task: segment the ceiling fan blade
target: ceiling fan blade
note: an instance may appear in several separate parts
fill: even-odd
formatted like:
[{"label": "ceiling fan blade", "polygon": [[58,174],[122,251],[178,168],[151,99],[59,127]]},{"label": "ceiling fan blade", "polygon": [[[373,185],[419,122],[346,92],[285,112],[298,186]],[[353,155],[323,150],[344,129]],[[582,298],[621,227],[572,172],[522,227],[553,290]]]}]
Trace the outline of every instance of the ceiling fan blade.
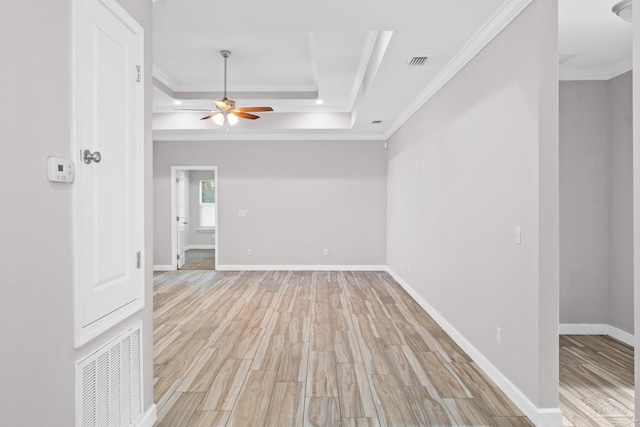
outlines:
[{"label": "ceiling fan blade", "polygon": [[237,108],[236,111],[245,112],[265,112],[272,111],[274,110],[270,107],[244,107],[240,108]]},{"label": "ceiling fan blade", "polygon": [[225,102],[217,100],[214,100],[214,102],[219,109],[223,111],[227,111],[232,108],[232,107],[226,104]]},{"label": "ceiling fan blade", "polygon": [[239,111],[234,111],[233,114],[237,116],[242,118],[254,120],[259,118],[259,116],[243,112]]},{"label": "ceiling fan blade", "polygon": [[211,118],[220,114],[223,114],[219,112],[216,112],[201,118],[200,120],[206,120]]}]

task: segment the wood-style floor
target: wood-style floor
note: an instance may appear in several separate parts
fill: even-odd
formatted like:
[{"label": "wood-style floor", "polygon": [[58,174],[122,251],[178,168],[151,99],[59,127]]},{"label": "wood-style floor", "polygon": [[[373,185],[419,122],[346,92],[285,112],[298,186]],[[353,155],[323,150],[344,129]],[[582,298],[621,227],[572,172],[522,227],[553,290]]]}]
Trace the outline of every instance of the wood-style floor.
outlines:
[{"label": "wood-style floor", "polygon": [[181,269],[182,270],[215,270],[215,249],[190,249],[185,252],[185,263]]},{"label": "wood-style floor", "polygon": [[633,421],[634,397],[634,349],[608,336],[588,336],[562,335],[560,339],[560,407],[564,415],[563,426],[605,426],[605,427],[634,425]]},{"label": "wood-style floor", "polygon": [[156,273],[154,291],[154,394],[159,413],[157,427],[270,426],[476,426],[515,427],[532,425],[514,405],[387,273],[315,272],[227,272],[179,271]]}]

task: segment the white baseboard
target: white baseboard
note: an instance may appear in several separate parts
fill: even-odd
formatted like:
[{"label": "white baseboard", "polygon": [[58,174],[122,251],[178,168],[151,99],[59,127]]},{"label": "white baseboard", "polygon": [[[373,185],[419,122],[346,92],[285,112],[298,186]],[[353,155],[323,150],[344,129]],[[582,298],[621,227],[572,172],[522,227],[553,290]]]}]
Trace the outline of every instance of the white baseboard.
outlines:
[{"label": "white baseboard", "polygon": [[187,245],[189,246],[185,246],[185,252],[186,250],[199,249],[215,249],[215,245]]},{"label": "white baseboard", "polygon": [[487,375],[513,402],[536,426],[557,427],[562,425],[562,414],[559,408],[538,408],[505,376],[478,350],[459,332],[432,306],[406,282],[390,268],[388,266],[386,270],[409,294],[478,365]]},{"label": "white baseboard", "polygon": [[613,326],[606,324],[559,324],[559,335],[608,335],[630,346],[634,347],[634,335]]},{"label": "white baseboard", "polygon": [[538,427],[555,427],[562,426],[563,418],[562,411],[558,408],[538,408],[538,419],[536,425]]},{"label": "white baseboard", "polygon": [[378,265],[218,265],[216,269],[218,271],[387,271],[386,266]]},{"label": "white baseboard", "polygon": [[177,266],[175,265],[154,265],[153,268],[154,271],[173,271],[177,270]]},{"label": "white baseboard", "polygon": [[136,425],[136,427],[152,427],[157,420],[157,409],[155,404],[152,404],[140,420]]}]

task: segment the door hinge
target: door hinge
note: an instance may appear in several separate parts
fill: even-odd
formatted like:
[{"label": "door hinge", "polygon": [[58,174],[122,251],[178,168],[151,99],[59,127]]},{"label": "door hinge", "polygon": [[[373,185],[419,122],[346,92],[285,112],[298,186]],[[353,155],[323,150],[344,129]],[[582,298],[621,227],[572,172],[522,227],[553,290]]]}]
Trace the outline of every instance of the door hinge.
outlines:
[{"label": "door hinge", "polygon": [[180,256],[178,253],[177,255],[177,260],[181,259],[180,258]]},{"label": "door hinge", "polygon": [[141,265],[142,261],[141,256],[141,251],[138,251],[137,254],[137,268],[140,269],[142,264]]},{"label": "door hinge", "polygon": [[176,183],[179,183],[180,182],[179,178],[176,178]]},{"label": "door hinge", "polygon": [[180,217],[178,215],[176,218],[176,221],[180,221]]},{"label": "door hinge", "polygon": [[141,67],[140,65],[136,65],[137,77],[136,82],[141,82]]}]

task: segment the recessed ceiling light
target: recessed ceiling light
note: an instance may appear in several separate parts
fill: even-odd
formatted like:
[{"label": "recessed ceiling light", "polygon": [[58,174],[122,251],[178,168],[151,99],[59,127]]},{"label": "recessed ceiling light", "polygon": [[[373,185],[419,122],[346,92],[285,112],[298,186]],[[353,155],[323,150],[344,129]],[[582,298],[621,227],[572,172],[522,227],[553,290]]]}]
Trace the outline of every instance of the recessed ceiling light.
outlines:
[{"label": "recessed ceiling light", "polygon": [[320,105],[324,103],[324,101],[322,99],[318,99],[314,102],[319,105]]},{"label": "recessed ceiling light", "polygon": [[182,105],[182,101],[178,100],[174,100],[174,105]]}]

